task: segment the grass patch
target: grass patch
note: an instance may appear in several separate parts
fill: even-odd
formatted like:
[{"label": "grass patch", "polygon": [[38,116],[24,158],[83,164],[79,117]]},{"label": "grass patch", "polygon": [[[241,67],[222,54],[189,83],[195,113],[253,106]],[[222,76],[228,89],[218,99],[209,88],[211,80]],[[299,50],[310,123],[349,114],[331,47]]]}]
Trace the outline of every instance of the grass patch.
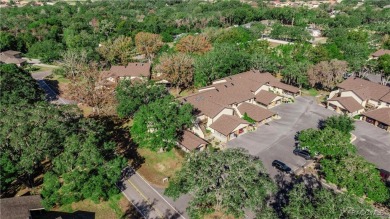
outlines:
[{"label": "grass patch", "polygon": [[61,75],[57,74],[53,74],[49,76],[50,78],[50,79],[58,81],[60,83],[70,83],[70,80]]},{"label": "grass patch", "polygon": [[314,96],[314,97],[318,95],[319,94],[318,90],[314,89],[315,88],[311,88],[308,90],[303,90],[303,93],[307,95]]},{"label": "grass patch", "polygon": [[138,171],[144,178],[156,186],[164,188],[169,184],[166,182],[163,183],[163,179],[167,177],[172,177],[176,171],[180,170],[183,162],[185,158],[180,154],[179,149],[174,149],[168,152],[158,153],[145,148],[139,148],[138,151],[141,156],[145,159],[144,163]]},{"label": "grass patch", "polygon": [[58,209],[54,209],[53,211],[60,212],[72,213],[77,212],[77,214],[83,214],[79,212],[84,211],[88,213],[93,213],[95,219],[119,218],[123,218],[124,215],[130,213],[127,211],[131,208],[130,204],[122,194],[118,194],[111,197],[108,201],[104,201],[97,204],[90,200],[85,200],[66,205],[62,206]]}]

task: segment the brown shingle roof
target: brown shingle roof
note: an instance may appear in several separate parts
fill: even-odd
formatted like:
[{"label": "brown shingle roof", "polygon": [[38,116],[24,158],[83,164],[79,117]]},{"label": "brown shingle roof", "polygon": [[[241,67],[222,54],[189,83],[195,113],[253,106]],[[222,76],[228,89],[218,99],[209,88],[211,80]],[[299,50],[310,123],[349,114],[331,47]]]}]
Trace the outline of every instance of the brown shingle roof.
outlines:
[{"label": "brown shingle roof", "polygon": [[370,56],[377,57],[379,57],[385,55],[386,54],[390,54],[390,50],[387,50],[381,49],[377,51]]},{"label": "brown shingle roof", "polygon": [[18,51],[8,50],[3,52],[2,53],[12,56],[14,56],[22,53]]},{"label": "brown shingle roof", "polygon": [[213,118],[224,109],[227,108],[222,105],[214,102],[210,100],[212,94],[217,91],[213,90],[209,90],[209,91],[202,92],[197,94],[182,98],[181,101],[184,103],[189,103],[193,105],[195,109],[199,110],[201,115],[202,114],[203,114],[211,118]]},{"label": "brown shingle roof", "polygon": [[336,101],[340,103],[345,109],[351,113],[355,112],[359,110],[363,109],[363,106],[358,103],[353,97],[335,97],[331,99],[328,100],[331,101]]},{"label": "brown shingle roof", "polygon": [[268,105],[277,97],[279,96],[275,94],[275,93],[263,90],[262,90],[257,94],[255,95],[255,99],[256,101],[265,105]]},{"label": "brown shingle roof", "polygon": [[114,77],[114,78],[119,77],[149,77],[151,64],[149,63],[128,63],[128,65],[126,66],[112,66],[110,70],[102,72],[101,78],[105,78]]},{"label": "brown shingle roof", "polygon": [[343,89],[346,90],[351,90],[364,100],[368,99],[372,99],[377,101],[381,100],[382,97],[387,96],[387,95],[390,91],[390,87],[384,86],[386,85],[381,85],[370,81],[359,78],[358,78],[351,77],[339,84],[338,87]]},{"label": "brown shingle roof", "polygon": [[363,115],[364,115],[380,122],[390,126],[390,108],[379,108],[381,109],[372,110],[374,111],[364,112]]},{"label": "brown shingle roof", "polygon": [[218,118],[215,122],[210,125],[210,129],[211,128],[226,136],[228,135],[236,128],[241,124],[249,124],[249,122],[232,115],[222,115],[222,116]]},{"label": "brown shingle roof", "polygon": [[215,91],[217,92],[213,92],[210,98],[211,101],[218,103],[222,105],[230,105],[236,103],[240,103],[254,98],[254,94],[248,88],[246,83],[241,81],[239,82],[231,82],[217,85]]},{"label": "brown shingle roof", "polygon": [[275,115],[275,113],[271,111],[260,107],[253,104],[247,103],[243,103],[238,106],[238,109],[243,116],[246,112],[247,114],[247,115],[253,119],[258,122],[262,121]]},{"label": "brown shingle roof", "polygon": [[192,133],[192,132],[185,130],[182,136],[182,138],[179,143],[183,146],[190,150],[194,150],[195,149],[201,145],[204,144],[205,146],[208,142]]},{"label": "brown shingle roof", "polygon": [[278,81],[272,81],[271,80],[270,85],[281,89],[284,90],[288,91],[295,94],[298,93],[299,93],[299,88],[286,84],[283,83]]},{"label": "brown shingle roof", "polygon": [[7,51],[0,53],[0,62],[2,62],[8,64],[20,64],[26,62],[26,60],[20,58],[16,58],[15,55],[19,54],[21,52],[11,51]]},{"label": "brown shingle roof", "polygon": [[30,210],[34,210],[43,209],[43,207],[41,203],[42,199],[39,195],[36,195],[32,196],[23,196],[19,197],[9,198],[0,199],[0,218],[9,219],[25,219],[30,217]]},{"label": "brown shingle roof", "polygon": [[390,103],[390,92],[385,95],[386,96],[381,97],[381,99],[380,100],[384,102]]},{"label": "brown shingle roof", "polygon": [[215,80],[213,85],[203,88],[204,91],[202,91],[196,94],[182,99],[192,104],[204,114],[212,118],[224,109],[230,107],[230,105],[244,102],[255,98],[254,92],[258,90],[261,86],[272,82],[277,85],[289,91],[293,90],[294,92],[299,91],[299,89],[282,83],[269,73],[261,73],[258,71],[249,71],[223,78],[216,81]]}]

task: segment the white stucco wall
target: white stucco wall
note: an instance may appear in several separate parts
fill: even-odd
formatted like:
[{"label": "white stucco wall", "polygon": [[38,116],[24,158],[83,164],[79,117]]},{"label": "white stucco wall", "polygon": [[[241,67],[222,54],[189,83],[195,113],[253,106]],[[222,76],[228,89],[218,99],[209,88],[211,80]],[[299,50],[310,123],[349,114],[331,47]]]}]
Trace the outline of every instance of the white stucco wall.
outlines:
[{"label": "white stucco wall", "polygon": [[[236,131],[242,128],[244,128],[248,126],[248,124],[241,124],[235,128],[232,132]],[[244,130],[244,133],[246,133],[246,130]]]},{"label": "white stucco wall", "polygon": [[227,137],[220,133],[212,129],[212,132],[214,137],[222,142],[225,142],[223,143],[227,142]]},{"label": "white stucco wall", "polygon": [[336,90],[335,90],[331,92],[330,91],[329,98],[330,99],[340,92],[340,90],[338,89]]},{"label": "white stucco wall", "polygon": [[263,85],[257,90],[256,90],[254,94],[256,95],[262,90],[269,91],[270,87],[269,85]]},{"label": "white stucco wall", "polygon": [[202,138],[205,138],[205,136],[203,132],[199,126],[197,125],[196,125],[192,127],[192,131],[197,135]]},{"label": "white stucco wall", "polygon": [[373,100],[369,99],[371,100],[368,100],[368,103],[376,107],[380,106],[379,105],[378,101]]}]

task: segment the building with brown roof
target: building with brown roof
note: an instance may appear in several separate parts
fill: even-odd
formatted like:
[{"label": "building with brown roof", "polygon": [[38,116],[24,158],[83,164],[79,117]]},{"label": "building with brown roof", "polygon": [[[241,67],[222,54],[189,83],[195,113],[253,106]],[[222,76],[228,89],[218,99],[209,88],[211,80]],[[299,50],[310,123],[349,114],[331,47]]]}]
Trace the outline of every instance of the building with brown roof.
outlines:
[{"label": "building with brown roof", "polygon": [[251,129],[252,125],[248,122],[247,121],[232,115],[222,115],[221,117],[209,126],[210,129],[214,136],[218,139],[223,142],[226,142],[239,136],[240,135],[245,133]]},{"label": "building with brown roof", "polygon": [[390,132],[390,108],[381,108],[379,109],[373,110],[368,112],[364,112],[363,115],[363,120],[374,125],[383,129],[389,132]]},{"label": "building with brown roof", "polygon": [[268,109],[280,104],[282,101],[280,100],[284,99],[282,97],[275,94],[275,93],[264,90],[261,90],[260,92],[255,95],[255,99],[256,103],[257,103],[265,108],[267,108]]},{"label": "building with brown roof", "polygon": [[205,149],[208,143],[208,142],[192,133],[192,132],[185,130],[179,142],[178,143],[179,147],[186,152],[190,152],[195,150],[197,151],[201,151]]},{"label": "building with brown roof", "polygon": [[124,79],[128,79],[132,80],[137,79],[146,80],[150,78],[150,74],[151,64],[149,63],[128,63],[128,65],[126,66],[111,66],[110,70],[101,72],[101,78],[108,81],[113,83],[117,83],[120,80]]},{"label": "building with brown roof", "polygon": [[21,66],[25,64],[27,60],[21,59],[20,52],[11,50],[9,50],[0,53],[0,63],[11,64],[16,64],[17,66]]},{"label": "building with brown roof", "polygon": [[[390,87],[372,82],[364,79],[359,78],[351,77],[339,84],[337,90],[331,92],[329,101],[333,101],[337,98],[342,97],[349,97],[353,98],[355,102],[354,105],[358,104],[366,110],[370,110],[378,108],[390,107]],[[347,102],[351,102],[350,98]]]},{"label": "building with brown roof", "polygon": [[271,121],[276,114],[276,113],[273,112],[267,109],[265,109],[256,105],[248,103],[241,103],[237,108],[237,114],[242,118],[246,114],[252,119],[256,121],[255,126],[258,126],[259,124],[263,124],[268,122]]},{"label": "building with brown roof", "polygon": [[[245,112],[240,113],[240,109],[251,113],[253,117],[256,117],[257,124],[263,123],[263,121],[267,121],[275,115],[273,112],[258,107],[269,108],[285,100],[291,99],[300,94],[300,90],[292,86],[280,82],[273,76],[269,73],[261,73],[258,71],[249,71],[216,80],[209,86],[200,88],[198,93],[185,97],[180,100],[184,103],[188,103],[192,104],[197,112],[197,124],[202,124],[196,126],[191,130],[203,138],[205,136],[202,130],[211,127],[214,123],[218,122],[223,115],[235,116],[240,119]],[[218,136],[219,139],[232,139],[225,136],[225,138]]]},{"label": "building with brown roof", "polygon": [[377,51],[372,54],[371,53],[371,57],[374,59],[377,59],[382,56],[388,54],[390,55],[390,50],[381,49]]},{"label": "building with brown roof", "polygon": [[364,107],[357,102],[353,97],[334,97],[330,99],[329,99],[327,103],[327,107],[336,111],[336,112],[346,114],[350,116],[354,116],[359,114],[363,112],[364,111]]},{"label": "building with brown roof", "polygon": [[25,196],[9,198],[0,199],[0,218],[5,219],[23,219],[34,218],[32,215],[40,214],[38,213],[43,210],[45,210],[44,209],[41,203],[42,199],[39,195],[34,195],[32,196]]}]

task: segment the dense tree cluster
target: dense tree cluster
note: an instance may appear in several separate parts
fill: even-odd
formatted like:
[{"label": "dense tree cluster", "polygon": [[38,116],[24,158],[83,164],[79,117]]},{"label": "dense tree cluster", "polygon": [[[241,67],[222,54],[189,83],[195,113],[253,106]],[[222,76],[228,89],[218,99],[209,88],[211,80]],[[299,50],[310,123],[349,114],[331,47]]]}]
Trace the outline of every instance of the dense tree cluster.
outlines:
[{"label": "dense tree cluster", "polygon": [[301,131],[298,137],[301,147],[307,148],[313,155],[318,153],[324,156],[320,161],[322,173],[328,181],[335,184],[341,188],[346,188],[349,193],[361,196],[365,196],[374,201],[383,203],[389,200],[390,192],[382,180],[379,172],[374,165],[368,162],[362,157],[357,155],[355,146],[350,141],[351,136],[350,131],[354,130],[353,120],[344,115],[342,116],[333,116],[324,121],[319,130],[311,129]]},{"label": "dense tree cluster", "polygon": [[95,201],[104,200],[118,191],[114,185],[120,178],[121,171],[126,162],[115,153],[116,144],[111,139],[110,133],[100,121],[90,118],[86,120],[74,106],[58,106],[47,103],[43,98],[43,91],[36,85],[36,81],[26,72],[19,69],[14,65],[6,65],[0,64],[1,74],[0,133],[0,143],[1,193],[6,192],[13,183],[22,183],[29,188],[36,187],[35,177],[45,173],[42,193],[45,207],[49,209],[54,206],[89,198]]},{"label": "dense tree cluster", "polygon": [[133,126],[131,128],[131,134],[134,141],[141,147],[145,147],[155,151],[162,150],[170,150],[177,145],[177,141],[179,140],[183,130],[192,127],[194,121],[192,104],[181,104],[175,100],[169,95],[154,101],[146,105],[141,106],[134,116]]},{"label": "dense tree cluster", "polygon": [[183,167],[170,182],[169,187],[164,193],[177,199],[182,194],[190,193],[193,197],[189,204],[188,211],[192,218],[200,218],[215,211],[222,212],[226,215],[233,215],[238,218],[244,216],[244,209],[248,208],[262,216],[267,210],[267,200],[275,190],[275,185],[267,175],[262,163],[258,158],[254,158],[242,149],[228,149],[221,151],[216,151],[208,150],[188,155],[188,160]]},{"label": "dense tree cluster", "polygon": [[373,207],[359,200],[351,194],[336,194],[324,188],[313,188],[312,186],[308,186],[303,183],[295,184],[292,190],[288,192],[288,204],[283,208],[283,212],[290,218],[360,218],[364,215],[365,218],[380,218],[374,214],[375,211]]},{"label": "dense tree cluster", "polygon": [[129,80],[123,80],[117,85],[115,96],[117,100],[118,104],[117,109],[117,113],[120,118],[128,118],[133,116],[135,112],[137,112],[140,107],[148,104],[164,97],[168,95],[168,91],[163,85],[159,85],[152,82],[146,83],[134,83]]},{"label": "dense tree cluster", "polygon": [[[162,50],[174,53],[174,49],[169,49],[164,43],[174,41],[179,34],[185,34],[174,44],[176,51],[188,53],[194,61],[194,82],[196,86],[205,85],[214,79],[253,68],[282,74],[284,82],[302,87],[316,86],[331,90],[334,85],[328,86],[328,81],[339,81],[339,75],[328,78],[323,82],[315,79],[313,69],[325,69],[324,62],[330,65],[331,60],[337,59],[342,66],[345,60],[348,64],[348,71],[359,72],[368,66],[367,58],[377,47],[388,48],[390,30],[386,24],[388,19],[388,9],[383,9],[377,1],[369,1],[359,7],[355,7],[356,3],[343,3],[335,5],[322,5],[316,9],[297,7],[272,8],[261,2],[256,3],[260,6],[256,7],[237,1],[218,1],[211,3],[198,0],[186,1],[157,1],[148,0],[138,2],[104,1],[87,2],[70,5],[63,2],[40,7],[28,6],[20,8],[5,8],[2,12],[4,19],[0,28],[0,40],[1,50],[12,49],[21,51],[31,57],[38,58],[48,62],[64,58],[65,51],[83,52],[87,60],[102,61],[111,64],[125,64],[138,54],[144,55],[149,61],[161,55]],[[263,36],[294,41],[293,45],[284,45],[253,50],[256,40]],[[307,42],[312,39],[307,28],[313,25],[322,30],[323,35],[328,38],[326,43],[313,46]],[[382,61],[377,71],[389,78],[385,67],[387,62]],[[211,75],[205,74],[204,68],[211,69]],[[268,25],[260,23],[261,19],[269,21]],[[215,69],[207,63],[216,62]],[[335,13],[332,19],[331,11]],[[225,47],[231,48],[229,52]]]}]

